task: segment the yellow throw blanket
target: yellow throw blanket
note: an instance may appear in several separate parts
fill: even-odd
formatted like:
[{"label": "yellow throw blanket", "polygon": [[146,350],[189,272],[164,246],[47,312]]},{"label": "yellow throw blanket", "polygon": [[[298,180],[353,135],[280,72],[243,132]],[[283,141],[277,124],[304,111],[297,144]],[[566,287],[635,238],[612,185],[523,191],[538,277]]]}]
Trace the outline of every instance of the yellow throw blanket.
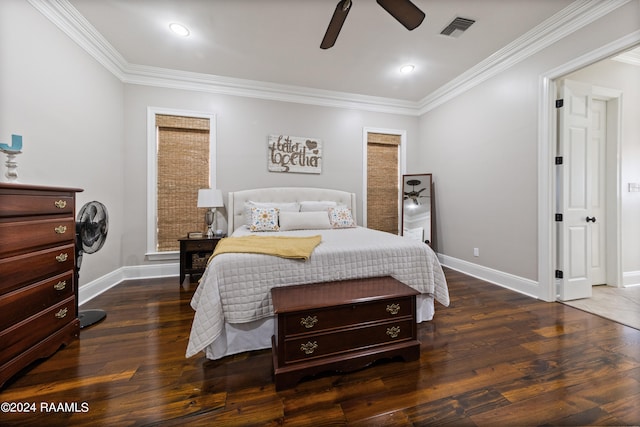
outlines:
[{"label": "yellow throw blanket", "polygon": [[305,237],[281,236],[259,236],[251,235],[249,236],[241,236],[221,239],[216,246],[211,258],[224,253],[248,253],[272,255],[285,258],[308,260],[316,246],[321,243],[321,235]]}]

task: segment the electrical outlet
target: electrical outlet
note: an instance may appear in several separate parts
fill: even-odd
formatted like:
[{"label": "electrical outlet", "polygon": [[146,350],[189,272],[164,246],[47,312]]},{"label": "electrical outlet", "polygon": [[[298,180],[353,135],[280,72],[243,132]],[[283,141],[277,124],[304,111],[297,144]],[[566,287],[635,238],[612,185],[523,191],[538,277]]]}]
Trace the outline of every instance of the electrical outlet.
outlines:
[{"label": "electrical outlet", "polygon": [[479,248],[475,248],[474,247],[473,252],[474,257],[479,257]]}]

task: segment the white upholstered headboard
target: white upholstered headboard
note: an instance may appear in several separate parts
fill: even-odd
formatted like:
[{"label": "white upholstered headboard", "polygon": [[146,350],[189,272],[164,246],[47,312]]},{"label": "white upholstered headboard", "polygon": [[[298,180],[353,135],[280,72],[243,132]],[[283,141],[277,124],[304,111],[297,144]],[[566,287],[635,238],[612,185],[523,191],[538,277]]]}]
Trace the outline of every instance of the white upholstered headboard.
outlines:
[{"label": "white upholstered headboard", "polygon": [[329,189],[298,187],[276,187],[272,188],[263,188],[237,191],[228,193],[228,204],[227,208],[228,218],[228,236],[244,224],[243,216],[244,210],[244,203],[248,201],[261,202],[291,202],[314,201],[334,201],[351,209],[353,217],[356,218],[356,204],[355,193],[350,193],[345,191]]}]

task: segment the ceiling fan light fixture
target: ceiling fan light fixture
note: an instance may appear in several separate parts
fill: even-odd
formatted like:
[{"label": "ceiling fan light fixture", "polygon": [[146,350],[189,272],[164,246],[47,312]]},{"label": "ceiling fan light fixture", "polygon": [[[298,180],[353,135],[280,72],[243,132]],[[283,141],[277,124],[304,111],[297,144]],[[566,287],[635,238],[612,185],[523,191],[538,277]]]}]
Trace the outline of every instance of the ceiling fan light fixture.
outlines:
[{"label": "ceiling fan light fixture", "polygon": [[189,37],[190,33],[189,29],[185,26],[181,24],[177,23],[170,23],[169,26],[170,30],[174,33],[180,36],[185,37]]},{"label": "ceiling fan light fixture", "polygon": [[400,73],[403,74],[408,74],[412,73],[415,69],[415,66],[411,64],[407,64],[400,67]]}]

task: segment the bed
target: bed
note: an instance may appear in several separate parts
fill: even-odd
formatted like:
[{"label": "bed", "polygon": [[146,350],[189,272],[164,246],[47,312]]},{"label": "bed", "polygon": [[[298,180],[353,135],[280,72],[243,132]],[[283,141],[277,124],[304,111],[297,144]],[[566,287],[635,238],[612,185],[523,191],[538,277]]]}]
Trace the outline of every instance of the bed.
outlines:
[{"label": "bed", "polygon": [[[234,354],[271,347],[271,337],[274,332],[274,316],[270,293],[272,287],[381,276],[391,276],[419,291],[416,316],[418,322],[432,320],[434,313],[434,300],[448,307],[449,296],[445,277],[436,255],[429,246],[415,240],[361,227],[348,221],[356,218],[356,194],[338,190],[296,187],[278,187],[230,192],[228,196],[228,239],[250,236],[269,237],[321,238],[307,259],[294,259],[256,253],[221,253],[211,258],[191,301],[195,313],[185,357],[191,357],[204,350],[206,358],[214,360]],[[278,207],[280,229],[255,232],[250,229],[248,218],[259,210],[273,212],[269,207]],[[323,216],[316,212],[323,212],[336,220],[327,227]],[[337,216],[346,213],[348,218]]]}]

